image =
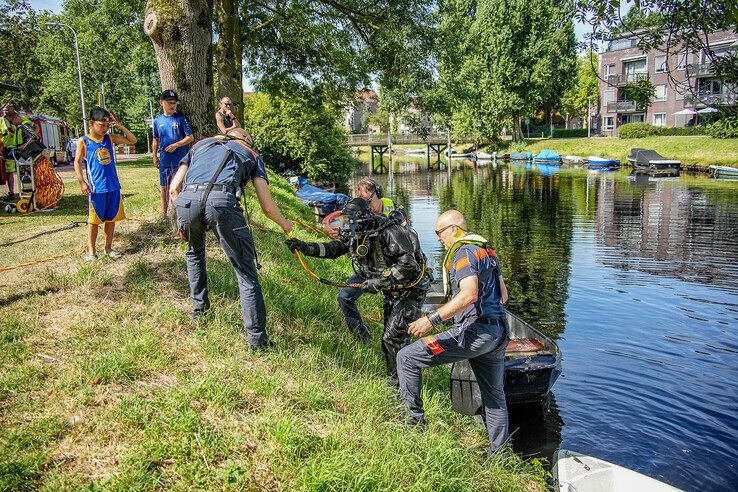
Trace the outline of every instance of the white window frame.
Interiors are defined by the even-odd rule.
[[[666,126],[666,113],[662,112],[660,113],[653,113],[652,120],[653,126]],[[658,116],[662,116],[663,118],[663,122],[659,123],[657,123],[656,118]]]
[[[668,66],[667,61],[668,59],[666,55],[656,55],[654,58],[654,69],[655,73],[668,73]]]
[[[684,52],[679,52],[677,56],[677,70],[686,70],[687,66],[689,63],[690,52],[688,50]]]
[[[603,131],[610,131],[614,130],[614,116],[604,116],[603,119]],[[607,123],[608,120],[610,120],[610,124]]]
[[[666,101],[668,98],[668,85],[666,84],[660,84],[654,86],[656,89],[660,87],[663,87],[663,97],[658,97],[658,89],[654,95],[653,101],[658,102]]]

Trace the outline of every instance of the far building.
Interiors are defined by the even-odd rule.
[[[660,50],[645,52],[637,47],[637,32],[613,38],[605,51],[600,54],[599,113],[599,131],[606,136],[616,136],[618,127],[626,123],[643,122],[658,126],[681,127],[690,126],[696,122],[698,115],[693,113],[712,105],[735,105],[738,101],[737,86],[725,83],[714,75],[709,59],[704,52],[682,52],[670,54],[669,58]],[[650,79],[656,90],[656,94],[650,107],[644,108],[627,99],[623,90],[624,86],[643,79]],[[738,34],[727,31],[720,31],[708,35],[707,39],[713,52],[718,56],[738,50]]]
[[[356,93],[353,100],[349,105],[346,111],[344,119],[344,127],[350,133],[363,133],[378,132],[378,128],[372,128],[368,120],[371,115],[376,114],[378,106],[378,99],[375,90],[364,90]]]

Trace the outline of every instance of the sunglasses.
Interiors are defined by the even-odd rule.
[[[435,234],[440,238],[441,234],[447,229],[451,227],[459,227],[455,224],[451,224],[439,230],[435,230]]]

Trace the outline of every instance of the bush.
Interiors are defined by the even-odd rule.
[[[738,117],[734,116],[724,118],[711,124],[707,128],[707,133],[714,138],[738,138]]]
[[[707,133],[707,127],[703,126],[693,126],[691,127],[658,127],[658,135],[665,136],[682,136],[703,135]]]
[[[706,127],[702,126],[684,127],[675,127],[655,126],[645,123],[629,123],[619,127],[619,137],[624,139],[637,138],[642,138],[650,136],[680,136],[703,135],[707,133]]]
[[[625,139],[638,138],[642,138],[659,134],[659,128],[646,123],[630,123],[620,126],[619,129],[618,134],[620,138]]]
[[[554,129],[552,136],[552,138],[570,138],[587,137],[588,131],[586,128],[582,128],[578,129]]]

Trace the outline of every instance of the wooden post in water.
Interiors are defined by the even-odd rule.
[[[447,152],[446,157],[447,155],[447,170],[449,178],[449,183],[451,176],[452,172],[451,165],[451,131],[450,124],[447,131]]]

